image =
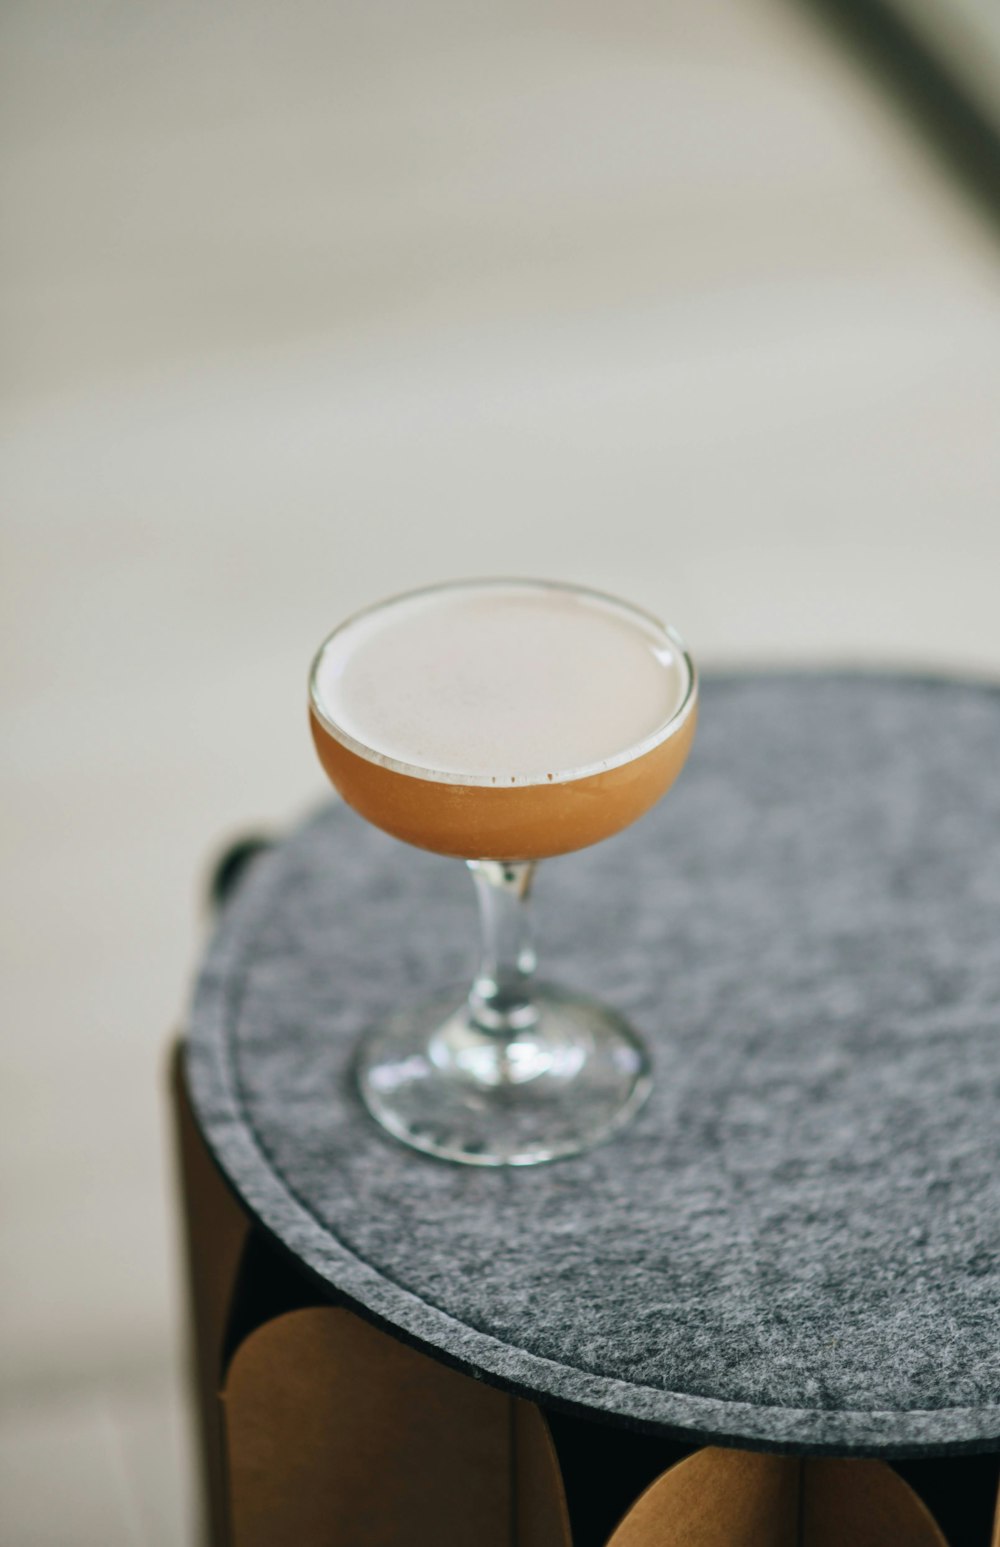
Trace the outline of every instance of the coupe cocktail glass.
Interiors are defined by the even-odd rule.
[[[673,783],[687,758],[697,718],[697,675],[676,633],[636,607],[594,591],[551,581],[485,580],[441,585],[388,600],[347,620],[320,647],[310,674],[310,722],[320,761],[344,800],[371,823],[410,844],[465,860],[476,882],[483,944],[474,983],[401,1008],[363,1036],[356,1061],[359,1090],[373,1117],[395,1137],[424,1153],[479,1166],[529,1165],[586,1150],[623,1125],[650,1091],[650,1059],[641,1040],[617,1012],[588,997],[536,981],[528,902],[536,861],[595,844],[640,818]]]

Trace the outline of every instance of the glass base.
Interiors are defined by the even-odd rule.
[[[623,1126],[639,1108],[652,1087],[647,1050],[623,1018],[598,1002],[543,984],[532,989],[532,1002],[537,1014],[531,1025],[504,1035],[481,1030],[473,1023],[461,989],[400,1012],[366,1032],[358,1051],[357,1074],[361,1096],[374,1118],[396,1138],[421,1152],[460,1163],[482,1166],[527,1166],[578,1153],[594,1146]]]

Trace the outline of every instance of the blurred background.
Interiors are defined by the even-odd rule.
[[[1000,169],[988,120],[1000,101],[970,10],[913,0],[909,18],[957,72],[950,93],[887,13],[778,0],[618,0],[614,6],[314,0],[232,6],[128,0],[3,0],[2,117],[4,865],[0,1149],[3,1216],[0,1322],[0,1540],[12,1547],[187,1547],[193,1540],[192,1474],[183,1400],[180,1274],[164,1071],[208,924],[203,894],[213,855],[234,835],[288,826],[325,792],[304,725],[305,669],[316,643],[347,611],[402,588],[451,576],[508,573],[561,577],[617,591],[678,623],[704,664],[848,662],[1000,675]]]

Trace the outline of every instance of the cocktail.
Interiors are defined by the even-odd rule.
[[[468,992],[454,989],[399,1009],[364,1035],[357,1058],[358,1087],[371,1114],[394,1136],[424,1153],[480,1166],[529,1165],[585,1150],[621,1127],[650,1091],[650,1061],[641,1040],[617,1011],[570,990],[536,982],[529,918],[530,885],[537,861],[595,844],[639,819],[673,784],[689,752],[698,711],[696,670],[677,635],[650,615],[613,597],[579,587],[541,581],[487,580],[442,585],[396,597],[355,615],[326,638],[310,674],[310,721],[320,761],[344,800],[371,823],[410,844],[467,861],[478,892],[482,938],[479,967]]]

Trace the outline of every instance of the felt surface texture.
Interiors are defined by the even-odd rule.
[[[1000,693],[984,686],[882,676],[799,674],[707,679],[692,759],[675,789],[635,827],[602,845],[540,866],[534,903],[543,977],[599,995],[633,1020],[654,1051],[655,1092],[628,1130],[587,1155],[518,1171],[467,1169],[415,1155],[379,1131],[352,1088],[351,1055],[362,1029],[409,998],[469,981],[477,947],[473,889],[461,863],[409,849],[332,804],[256,864],[226,909],[202,970],[189,1022],[188,1065],[193,1102],[208,1143],[249,1208],[301,1261],[343,1297],[404,1336],[493,1382],[625,1422],[769,1449],[901,1455],[997,1447],[1000,1424]]]

